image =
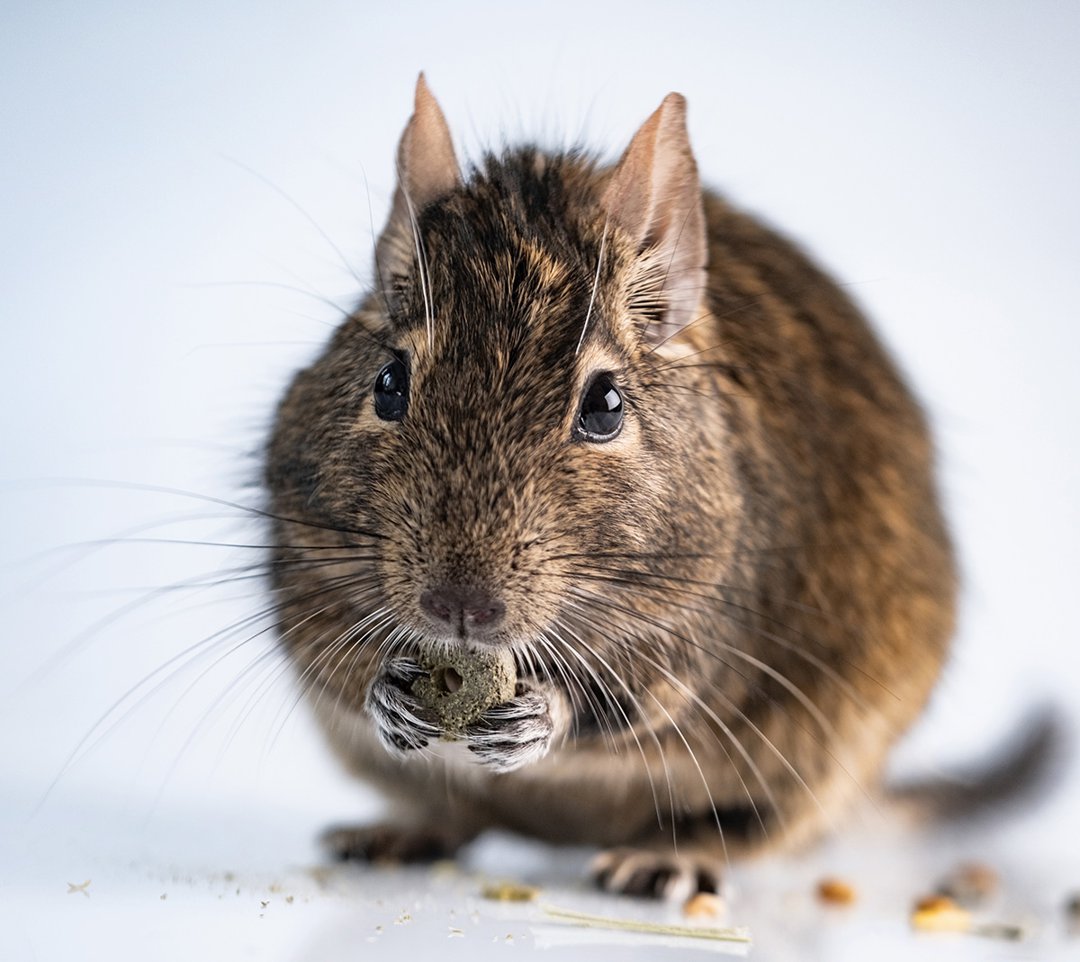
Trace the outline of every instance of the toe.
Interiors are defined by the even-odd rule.
[[[603,890],[615,894],[680,902],[698,892],[718,892],[720,875],[710,859],[646,850],[623,848],[606,851],[597,856],[590,868],[590,874],[595,884]]]

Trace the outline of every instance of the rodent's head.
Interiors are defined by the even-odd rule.
[[[684,100],[672,93],[646,122],[613,170],[597,170],[591,160],[574,153],[552,156],[530,147],[487,159],[465,179],[461,176],[443,115],[421,79],[398,154],[399,182],[388,224],[376,247],[376,289],[338,332],[323,357],[298,377],[280,409],[267,471],[280,529],[279,585],[299,596],[307,591],[310,611],[331,603],[352,605],[349,622],[376,642],[511,644],[543,660],[553,634],[567,641],[599,633],[580,595],[608,595],[627,605],[617,582],[642,558],[695,550],[694,461],[702,456],[703,417],[690,373],[670,368],[670,340],[697,317],[704,296],[706,248],[701,190],[686,133]],[[635,607],[654,609],[643,594]],[[618,620],[617,607],[598,616]]]

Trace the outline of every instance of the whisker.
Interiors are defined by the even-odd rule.
[[[703,708],[720,729],[734,744],[761,785],[771,806],[776,807],[772,793],[759,768],[728,725],[713,712],[698,695],[672,673],[662,666],[659,661],[643,653],[648,642],[636,635],[643,644],[633,650],[636,656],[642,657],[659,670],[675,685],[689,702]],[[725,745],[714,735],[715,741],[728,760],[746,795],[753,811],[764,833],[769,834],[753,796],[741,775]],[[650,727],[649,731],[659,748],[660,744],[656,732]],[[570,602],[573,607],[582,610],[578,604]],[[658,804],[654,790],[654,804]],[[586,624],[591,624],[586,617]],[[779,818],[784,819],[781,812]]]
[[[606,217],[602,231],[596,269],[584,324],[575,351],[575,356],[579,355],[593,310],[598,287],[606,244],[606,239],[609,225],[609,221]]]
[[[433,325],[433,312],[426,257],[422,236],[419,228],[415,209],[405,185],[405,179],[399,166],[398,171],[398,187],[405,201],[410,223],[417,262],[417,267],[425,309],[425,316],[428,338],[429,349],[433,349],[434,344]]]
[[[238,167],[257,179],[283,199],[309,223],[339,259],[352,279],[359,285],[363,284],[363,279],[355,270],[340,248],[307,210],[302,207],[299,203],[282,188],[265,175],[239,160],[226,155],[224,159]]]
[[[718,614],[739,626],[755,632],[758,636],[774,642],[820,670],[836,683],[853,702],[872,716],[877,710],[864,699],[849,681],[822,659],[775,633],[736,618],[723,609],[716,611],[693,606],[667,596],[662,586],[644,585],[632,578],[622,578],[578,572],[576,577],[644,590],[666,603],[687,611],[705,615]],[[719,603],[724,608],[732,608],[763,619],[791,632],[800,640],[826,649],[826,645],[817,639],[764,612],[717,595],[680,588],[679,594]],[[676,582],[681,585],[694,584],[715,588],[721,591],[750,591],[723,584],[711,584],[690,579],[627,569],[626,574],[659,580]],[[900,698],[850,659],[844,658],[843,662],[896,699]],[[779,603],[804,612],[827,617],[823,612],[798,603],[773,599]]]
[[[580,592],[574,591],[575,595],[595,605],[613,609],[645,622],[669,634],[740,675],[751,684],[750,680],[719,655],[666,625],[631,609],[594,596],[582,596]],[[762,738],[789,772],[808,793],[827,818],[828,814],[803,778],[785,757],[748,717],[748,716],[717,689],[716,694],[725,700],[728,707],[742,718],[745,724]],[[790,718],[790,713],[778,702],[773,699],[774,706]],[[737,650],[732,650],[730,646],[724,647],[733,654],[738,654]],[[794,724],[798,724],[797,720],[792,719]]]
[[[645,721],[646,715],[629,683],[601,656],[594,646],[589,645],[586,640],[567,625],[567,630],[592,657],[596,659],[599,663],[625,692],[633,709]],[[642,759],[653,800],[659,828],[663,830],[663,817],[656,788],[644,749],[639,738],[635,727],[616,699],[612,697],[611,701],[622,717]],[[667,785],[670,809],[674,812],[674,791],[670,772],[662,744],[651,726],[645,726],[659,754]],[[572,646],[566,646],[567,650],[574,654],[603,686],[603,683],[592,668]]]

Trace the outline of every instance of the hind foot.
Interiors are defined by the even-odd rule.
[[[331,857],[339,861],[358,861],[372,863],[424,863],[452,857],[467,840],[460,835],[427,826],[410,826],[381,823],[376,825],[334,827],[323,833],[320,840],[323,847]]]
[[[679,854],[641,849],[620,848],[603,851],[590,865],[590,878],[600,888],[608,893],[675,901],[682,901],[699,892],[716,893],[720,891],[723,863],[722,859],[700,853]]]

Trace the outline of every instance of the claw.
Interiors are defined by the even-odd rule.
[[[707,855],[679,854],[624,848],[603,851],[590,866],[590,874],[596,886],[609,893],[674,901],[681,901],[699,892],[717,893],[720,887],[722,866],[718,860]]]
[[[492,708],[477,722],[467,728],[465,734],[469,749],[481,763],[496,772],[509,772],[540,760],[548,753],[553,740],[554,726],[547,697],[539,690],[525,689],[510,701]]]
[[[406,659],[395,659],[386,663],[381,674],[371,682],[365,702],[366,709],[374,721],[378,738],[389,753],[400,757],[427,747],[429,742],[441,735],[430,714],[408,690],[409,684],[425,672],[419,665]]]

